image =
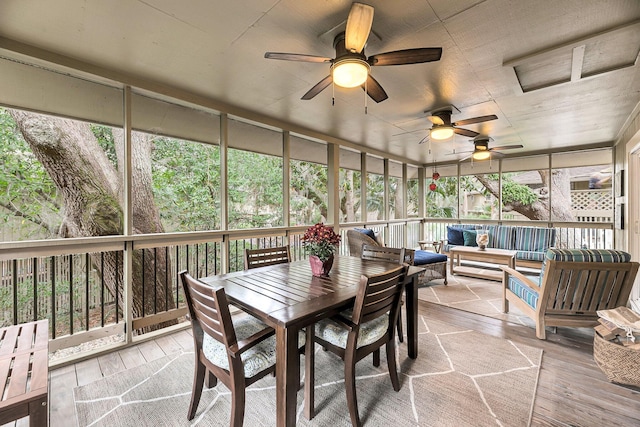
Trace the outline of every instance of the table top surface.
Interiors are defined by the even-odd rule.
[[[213,286],[223,286],[230,302],[240,307],[274,327],[286,327],[296,323],[301,327],[312,322],[315,314],[334,310],[351,302],[355,297],[361,276],[378,274],[396,268],[398,264],[386,262],[362,260],[358,257],[344,256],[336,256],[329,277],[316,277],[312,275],[309,263],[306,259],[289,263],[280,264],[236,272],[223,275],[199,278],[204,282]]]
[[[474,246],[455,246],[449,249],[449,253],[457,253],[455,252],[464,253],[471,253],[479,255],[483,255],[492,256],[496,255],[509,257],[516,256],[517,251],[513,250],[500,249],[496,248],[487,248],[484,250],[479,250],[479,248]]]

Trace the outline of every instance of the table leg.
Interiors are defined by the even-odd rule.
[[[305,366],[305,394],[304,398],[305,402],[304,409],[305,417],[310,421],[315,415],[314,401],[315,373],[315,344],[313,340],[314,336],[315,324],[310,324],[306,328]]]
[[[449,267],[450,271],[450,275],[454,276],[454,261],[456,260],[456,256],[458,257],[457,260],[459,264],[459,255],[455,253],[453,253],[453,254],[451,257]]]
[[[297,393],[299,387],[300,379],[298,345],[298,328],[292,327],[284,327],[278,326],[276,330],[276,421],[277,427],[293,427],[296,423],[296,415]]]
[[[408,356],[414,360],[418,355],[418,279],[418,275],[414,274],[410,283],[409,282],[405,288],[406,298],[407,333]]]

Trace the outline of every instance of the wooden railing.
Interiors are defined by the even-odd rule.
[[[243,230],[104,237],[8,243],[0,244],[0,312],[4,326],[48,318],[50,326],[50,350],[54,351],[115,335],[126,335],[127,330],[136,331],[131,340],[141,336],[154,325],[179,322],[184,319],[186,308],[177,273],[184,268],[200,277],[242,270],[244,249],[289,244],[294,261],[308,257],[300,239],[307,227],[298,227]],[[346,231],[357,226],[375,229],[387,246],[416,248],[420,239],[440,240],[446,238],[446,226],[457,223],[447,219],[409,219],[401,220],[342,224],[340,230],[343,240],[339,248],[340,254],[348,254]],[[613,244],[611,224],[516,222],[501,222],[508,225],[551,226],[558,228],[558,245],[568,247],[611,248]],[[130,311],[125,298],[126,291],[142,293],[144,302],[141,315],[127,320],[125,313]],[[125,262],[129,258],[141,260],[142,279],[138,289],[126,279]],[[105,263],[112,263],[110,276],[106,273]],[[126,340],[115,345],[127,345]]]

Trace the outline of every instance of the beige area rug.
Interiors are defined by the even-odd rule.
[[[509,313],[503,313],[502,306],[502,282],[494,281],[448,274],[448,285],[443,285],[441,280],[430,281],[429,286],[419,288],[418,299],[446,306],[527,326],[534,328],[536,323],[511,304]]]
[[[542,354],[542,350],[468,330],[461,329],[423,317],[420,321],[419,356],[414,360],[407,358],[406,343],[398,348],[401,388],[397,393],[393,391],[384,360],[379,368],[373,368],[370,357],[358,363],[357,391],[361,418],[368,426],[528,426],[530,421]],[[74,389],[78,426],[228,426],[231,394],[220,382],[215,388],[204,391],[195,419],[190,423],[186,418],[192,385],[193,353],[178,353]],[[310,422],[302,415],[304,392],[298,394],[298,426],[349,426],[350,422],[345,397],[342,360],[317,347],[316,370],[316,417]],[[245,426],[275,426],[275,379],[268,376],[247,389]]]

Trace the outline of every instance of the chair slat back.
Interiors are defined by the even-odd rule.
[[[194,278],[185,271],[181,271],[180,274],[191,318],[194,334],[201,334],[201,330],[228,347],[233,345],[237,342],[232,322],[225,291],[222,287],[218,288],[214,288]],[[202,337],[199,337],[201,343]]]
[[[363,244],[362,250],[361,259],[366,260],[390,262],[401,264],[405,262],[405,248],[391,248],[374,245]]]
[[[289,245],[284,246],[258,249],[245,249],[245,269],[249,269],[272,265],[292,262],[291,259]]]
[[[394,320],[396,316],[400,301],[401,293],[403,289],[404,277],[406,274],[407,267],[401,264],[399,267],[380,274],[367,277],[362,276],[357,296],[355,301],[352,320],[355,324],[360,324],[384,315],[392,316],[389,323],[391,329],[395,324]]]
[[[638,268],[638,262],[578,262],[548,261],[546,270],[542,285],[544,290],[541,294],[543,299],[540,303],[545,309],[546,314],[572,314],[597,316],[596,311],[610,309],[626,304],[631,291]]]

